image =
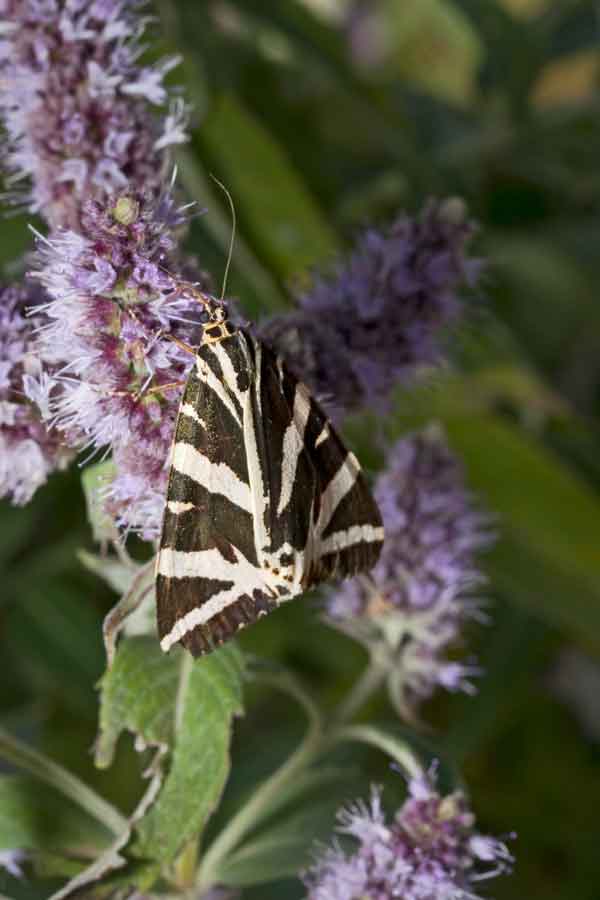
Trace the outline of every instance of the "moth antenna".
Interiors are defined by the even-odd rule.
[[[225,293],[230,266],[232,258],[236,232],[237,221],[235,208],[232,197],[229,191],[219,179],[211,173],[209,173],[210,177],[221,189],[226,195],[229,205],[232,217],[232,227],[227,259],[224,273],[220,300],[223,301]]]

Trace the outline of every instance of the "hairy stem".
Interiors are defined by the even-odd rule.
[[[322,748],[323,735],[320,728],[311,725],[302,744],[275,773],[263,782],[253,794],[248,803],[233,817],[208,849],[201,864],[200,875],[197,885],[199,892],[206,891],[218,882],[218,872],[220,865],[230,852],[236,848],[281,791],[288,784],[312,763]]]
[[[110,804],[89,787],[61,766],[21,742],[0,728],[0,756],[17,767],[26,771],[48,784],[73,801],[95,819],[116,835],[121,835],[129,826],[127,820]]]

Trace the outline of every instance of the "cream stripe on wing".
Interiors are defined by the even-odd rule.
[[[276,515],[280,516],[290,502],[293,492],[298,461],[303,449],[305,432],[311,409],[310,399],[298,383],[295,392],[293,410],[293,417],[284,434],[282,448],[281,477],[281,488],[279,501]]]
[[[326,529],[338,505],[353,487],[360,473],[360,466],[354,454],[349,452],[342,464],[323,492],[321,499],[321,508],[316,528],[317,534],[322,534]]]
[[[221,367],[224,382],[232,393],[233,392],[243,407],[245,391],[240,391],[238,385],[237,374],[231,359],[222,343],[218,342],[210,345],[210,348],[217,358]]]
[[[197,508],[194,503],[190,502],[169,500],[166,505],[169,512],[177,515],[189,511],[189,510]]]
[[[216,463],[211,461],[191,444],[183,442],[178,442],[173,446],[172,466],[175,470],[189,477],[212,493],[221,494],[233,503],[250,513],[254,512],[250,486],[239,479],[233,470],[225,463]]]
[[[207,430],[207,426],[205,421],[201,418],[196,409],[191,404],[187,403],[183,403],[180,408],[180,415],[184,415],[189,418],[201,425],[204,430]]]
[[[215,393],[231,414],[236,422],[241,426],[240,418],[237,410],[229,395],[222,381],[217,377],[208,364],[202,358],[198,356],[196,362],[198,374],[201,381]]]
[[[262,352],[260,342],[253,340],[254,356],[253,383],[244,400],[243,411],[243,437],[253,505],[252,509],[255,549],[258,561],[262,561],[265,555],[265,549],[270,543],[270,538],[267,532],[265,520],[265,513],[268,501],[268,497],[265,492],[265,488],[260,461],[256,433],[256,429],[264,427],[262,419],[261,380]],[[254,395],[259,422],[255,422],[252,401]]]
[[[317,447],[326,440],[330,437],[330,432],[329,427],[327,423],[325,423],[324,427],[318,436],[315,442],[315,447]]]
[[[235,563],[225,559],[217,548],[193,551],[180,551],[164,546],[159,553],[158,573],[169,578],[185,578],[202,577],[230,581],[236,581],[241,583],[244,592],[251,591],[256,587],[264,587],[264,581],[261,570],[249,562],[239,549],[231,544],[232,551],[236,558]],[[248,588],[244,587],[247,581]]]
[[[204,624],[228,606],[234,603],[243,595],[251,596],[254,590],[268,591],[262,571],[251,564],[235,546],[231,546],[236,559],[233,563],[225,559],[216,548],[201,551],[183,552],[164,547],[159,553],[157,573],[169,578],[183,578],[208,577],[223,581],[234,582],[232,587],[216,593],[205,602],[176,621],[172,629],[161,641],[161,648],[166,651],[186,634],[198,625]]]
[[[368,524],[351,526],[350,528],[333,533],[319,543],[319,555],[322,556],[330,553],[334,553],[356,544],[382,542],[384,539],[384,529],[380,526],[375,526]]]

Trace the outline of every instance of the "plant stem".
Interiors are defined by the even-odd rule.
[[[179,672],[179,678],[176,699],[174,717],[174,731],[176,735],[181,729],[190,677],[191,676],[194,660],[190,653],[185,651],[182,656]]]
[[[79,779],[58,764],[32,749],[0,728],[0,756],[17,767],[29,772],[40,780],[48,784],[70,799],[116,835],[121,835],[129,826],[127,819],[115,808]]]
[[[287,675],[260,674],[256,676],[293,695],[306,711],[309,721],[308,731],[301,745],[277,771],[260,785],[250,799],[228,823],[209,847],[201,861],[196,887],[200,893],[207,891],[219,882],[219,875],[228,856],[240,845],[247,834],[268,811],[273,802],[286,786],[312,765],[318,757],[335,744],[344,741],[357,741],[378,747],[391,757],[413,778],[423,773],[419,762],[403,742],[367,725],[349,725],[349,721],[381,685],[388,670],[385,661],[373,656],[362,675],[330,719],[328,727],[323,727],[319,711],[299,684]]]
[[[193,888],[197,863],[198,851],[198,837],[194,837],[185,847],[177,859],[175,865],[175,873],[174,884],[182,891],[189,891]]]
[[[377,729],[367,725],[346,725],[334,730],[329,736],[332,743],[345,741],[366,743],[376,747],[384,752],[398,763],[410,777],[416,778],[423,774],[423,769],[418,760],[402,741],[398,741]]]
[[[340,724],[347,722],[353,717],[385,680],[387,668],[375,659],[371,658],[370,662],[359,679],[337,709],[334,716],[334,721]]]
[[[220,864],[254,826],[261,814],[285,786],[289,782],[310,765],[322,749],[323,734],[320,728],[313,725],[309,729],[303,743],[275,773],[261,784],[248,802],[229,822],[209,847],[202,861],[197,885],[200,894],[218,882],[218,872]]]

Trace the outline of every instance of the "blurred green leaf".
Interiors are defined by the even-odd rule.
[[[477,682],[477,692],[473,695],[454,695],[449,702],[449,725],[443,742],[446,751],[458,766],[469,755],[481,749],[483,743],[493,742],[496,735],[528,700],[520,688],[524,682],[532,683],[546,667],[548,660],[548,629],[525,609],[510,603],[501,594],[498,601],[484,610],[491,615],[480,660],[483,671]]]
[[[293,784],[287,785],[269,811],[268,822],[251,833],[243,843],[222,861],[215,874],[218,881],[231,886],[244,886],[261,883],[297,873],[307,859],[307,855],[317,840],[326,836],[334,819],[336,810],[350,788],[357,780],[356,771],[347,767],[322,767],[299,773]]]
[[[199,834],[216,806],[228,776],[230,765],[229,749],[233,717],[242,713],[242,656],[234,645],[230,644],[192,663],[185,650],[174,655],[180,670],[176,696],[171,699],[168,709],[175,718],[175,734],[170,767],[156,802],[136,827],[137,834],[133,849],[134,854],[165,863],[171,861],[188,841]]]
[[[436,96],[455,103],[465,104],[474,100],[477,71],[483,59],[483,47],[476,31],[467,18],[451,0],[386,0],[383,6],[382,50],[385,54],[388,68]]]
[[[78,715],[93,718],[95,714],[95,700],[93,684],[103,669],[103,657],[101,637],[101,617],[90,602],[83,603],[84,582],[74,584],[52,572],[52,565],[46,571],[40,566],[36,587],[31,583],[38,568],[35,559],[28,574],[25,566],[18,568],[23,571],[23,579],[12,576],[4,582],[13,599],[18,597],[19,603],[12,603],[6,615],[7,631],[11,637],[6,652],[14,668],[29,679],[38,698],[52,694],[68,704]],[[70,548],[69,555],[74,555],[74,548]]]
[[[117,834],[124,828],[125,820],[117,810],[74,775],[46,756],[23,743],[2,729],[0,733],[0,758],[32,775],[44,785],[50,786],[84,810],[98,822],[103,824],[107,831]]]
[[[179,150],[178,160],[182,181],[189,195],[201,205],[207,205],[207,214],[201,218],[200,223],[211,235],[222,251],[224,259],[227,259],[232,233],[233,223],[229,211],[224,212],[217,198],[218,189],[214,182],[206,176],[198,159],[189,150]],[[275,310],[285,304],[285,297],[276,281],[267,269],[260,261],[241,235],[236,232],[231,267],[231,279],[234,284],[238,272],[253,291],[262,311]],[[248,302],[245,296],[242,305]]]
[[[493,579],[506,593],[547,621],[566,628],[573,637],[600,652],[600,552],[597,544],[600,531],[600,501],[583,481],[550,452],[524,433],[495,417],[482,416],[475,418],[448,419],[445,423],[450,442],[466,461],[470,485],[478,492],[489,509],[498,514],[500,539],[488,559]]]
[[[264,831],[246,843],[229,857],[218,872],[219,881],[228,886],[241,887],[264,883],[288,876],[294,876],[306,866],[319,839],[324,840],[328,835],[334,823],[338,796],[334,798],[311,802],[310,808],[302,810],[289,818]]]
[[[302,182],[300,174],[294,170],[283,150],[262,124],[231,94],[219,99],[204,122],[198,137],[214,162],[220,176],[230,191],[243,223],[262,254],[282,279],[295,277],[308,267],[331,258],[339,250],[336,237]]]
[[[0,775],[0,849],[50,849],[74,852],[83,848],[89,853],[90,848],[100,848],[108,842],[109,832],[58,792],[29,776],[13,775]]]
[[[76,555],[84,567],[102,579],[114,590],[121,593],[127,590],[138,571],[134,563],[129,564],[115,557],[105,557],[96,555],[81,549]]]

